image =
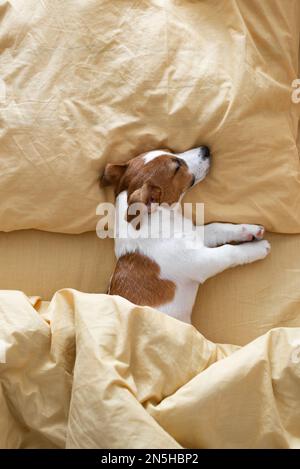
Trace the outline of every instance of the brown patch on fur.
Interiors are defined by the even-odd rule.
[[[104,187],[110,185],[117,185],[125,172],[127,168],[127,164],[110,164],[110,163],[106,165],[105,170],[103,174],[100,178],[100,185]]]
[[[116,197],[122,191],[127,190],[128,196],[128,205],[135,203],[141,203],[145,204],[150,212],[152,203],[165,203],[171,205],[179,201],[181,195],[190,187],[194,180],[194,176],[190,172],[185,162],[172,155],[164,154],[145,164],[144,157],[145,153],[121,165],[108,164],[105,169],[102,179],[102,185],[114,185]],[[130,216],[126,220],[131,221]],[[163,152],[168,150],[162,150]]]
[[[122,296],[135,304],[155,307],[170,302],[174,298],[176,286],[172,281],[160,278],[160,268],[158,264],[146,256],[136,252],[126,254],[119,258],[113,275],[110,283],[109,294]]]
[[[183,192],[189,188],[193,177],[186,164],[182,164],[178,165],[176,156],[164,155],[164,154],[145,164],[143,157],[140,156],[129,161],[127,168],[120,180],[115,192],[118,194],[124,190],[128,190],[128,199],[130,200],[131,195],[136,191],[143,188],[146,182],[154,188],[160,193],[159,203],[166,203],[171,204],[177,202]]]

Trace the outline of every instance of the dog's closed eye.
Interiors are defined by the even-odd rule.
[[[171,160],[175,163],[175,170],[174,174],[176,174],[180,169],[184,162],[178,158],[175,158]]]

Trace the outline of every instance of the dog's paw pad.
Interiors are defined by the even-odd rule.
[[[259,226],[257,231],[254,236],[256,240],[257,239],[259,240],[264,238],[265,230],[263,226]]]
[[[265,234],[265,230],[263,226],[257,225],[243,225],[242,228],[242,238],[246,241],[262,240],[263,239]]]

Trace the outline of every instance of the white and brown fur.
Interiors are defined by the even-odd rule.
[[[132,219],[128,212],[130,205],[137,202],[145,204],[148,209],[144,216],[150,216],[152,225],[159,224],[161,211],[168,210],[167,206],[180,201],[185,192],[205,178],[209,170],[211,159],[209,149],[203,146],[176,155],[168,150],[157,150],[140,155],[121,165],[107,164],[102,179],[102,185],[114,185],[116,197],[116,209],[123,223],[127,224],[129,238],[115,238],[116,267],[110,282],[109,294],[123,296],[135,304],[151,306],[175,318],[190,323],[192,311],[199,284],[228,268],[256,261],[265,257],[271,249],[268,241],[262,239],[264,235],[264,227],[256,225],[237,225],[226,223],[212,223],[204,227],[204,239],[199,237],[193,241],[194,245],[191,250],[190,240],[186,240],[186,232],[168,239],[130,236],[131,230],[137,230],[131,223]],[[159,204],[156,210],[152,211],[153,203]],[[178,210],[176,217],[183,217],[182,212]],[[143,218],[138,229],[143,230]],[[232,246],[231,242],[239,243]]]

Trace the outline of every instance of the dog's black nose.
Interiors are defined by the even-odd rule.
[[[210,158],[211,154],[210,156],[210,149],[206,146],[201,146],[200,149],[200,154],[203,159],[207,159]]]

